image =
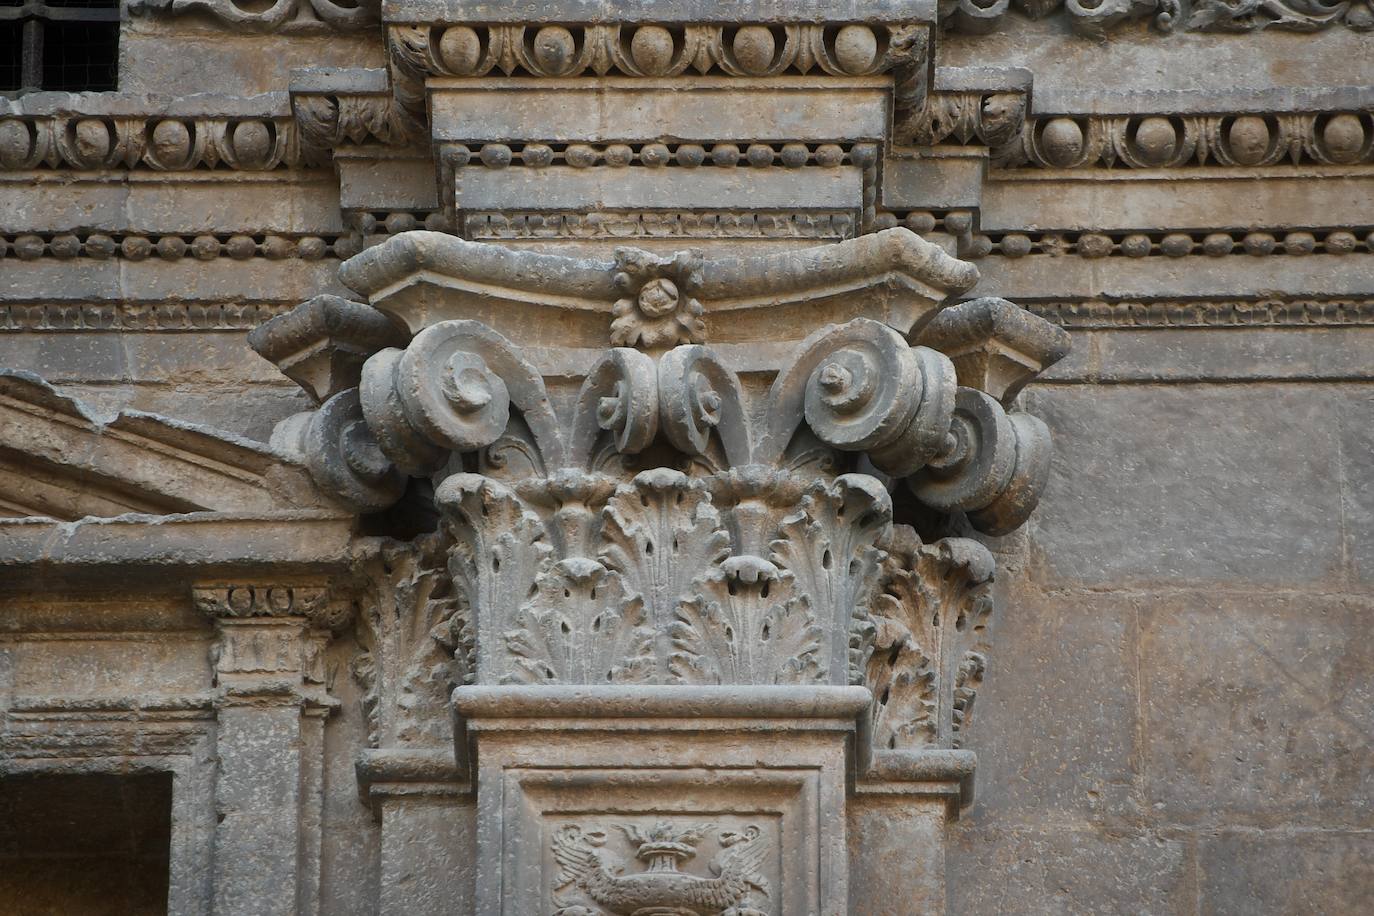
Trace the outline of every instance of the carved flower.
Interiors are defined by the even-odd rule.
[[[705,332],[701,303],[691,295],[701,282],[702,258],[699,251],[681,251],[666,259],[641,249],[621,248],[615,251],[616,265],[614,283],[623,296],[614,304],[611,331],[611,345],[656,349],[705,341]]]

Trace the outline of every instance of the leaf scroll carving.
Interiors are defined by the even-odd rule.
[[[794,575],[799,592],[810,597],[811,604],[828,631],[834,634],[830,654],[835,659],[848,656],[848,683],[860,683],[874,630],[867,611],[879,585],[884,552],[877,545],[891,530],[891,500],[886,490],[874,477],[847,473],[830,482],[814,483],[803,497],[800,510],[782,520],[779,537],[771,543],[770,562]]]
[[[923,546],[912,530],[902,526],[895,531],[885,568],[886,578],[883,593],[875,600],[872,615],[876,632],[873,651],[866,664],[865,683],[874,694],[873,741],[879,748],[910,749],[925,746],[957,746],[971,716],[973,702],[986,666],[985,624],[992,608],[991,587],[995,565],[991,553],[977,541],[954,537]]]

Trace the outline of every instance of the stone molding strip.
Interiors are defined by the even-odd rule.
[[[942,144],[986,146],[991,149],[991,164],[998,169],[1032,168],[1055,169],[1114,168],[1257,167],[1290,164],[1352,165],[1374,162],[1374,115],[1364,109],[1343,109],[1270,112],[1174,113],[1163,109],[1129,114],[1028,113],[1026,89],[933,91],[923,106],[898,119],[893,132],[898,145],[928,146]]]
[[[70,169],[83,170],[133,169],[168,171],[219,169],[258,171],[323,165],[328,156],[304,145],[296,121],[288,115],[190,117],[158,114],[131,115],[62,113],[46,115],[0,112],[0,170]]]
[[[1223,257],[1242,254],[1254,257],[1281,256],[1298,257],[1315,253],[1341,255],[1374,253],[1374,230],[1369,225],[1328,230],[1249,231],[1135,232],[1052,232],[1038,233],[970,234],[960,239],[959,257],[973,260],[996,255],[1017,259],[1028,255],[1075,256],[1093,259],[1112,257],[1144,258],[1149,257],[1181,258],[1191,256]]]
[[[40,331],[138,331],[181,332],[250,330],[292,309],[296,303],[256,303],[190,304],[178,302],[105,302],[80,305],[45,303],[38,304],[0,303],[0,333]]]
[[[271,260],[299,259],[313,261],[328,257],[346,259],[361,250],[361,241],[352,235],[292,236],[273,234],[177,234],[147,235],[139,233],[64,233],[25,233],[0,236],[0,260],[9,257],[22,261],[34,261],[42,258],[107,260],[114,259],[141,261],[153,258],[169,261],[178,261],[186,257],[204,261],[225,257],[240,260],[263,258]]]
[[[1096,300],[1027,303],[1024,308],[1035,315],[1069,330],[1151,329],[1160,328],[1245,328],[1374,326],[1374,299],[1296,299],[1165,301],[1141,301],[1111,302]]]
[[[878,147],[871,143],[758,143],[743,145],[723,141],[709,147],[694,143],[592,144],[488,143],[475,150],[460,144],[445,145],[446,158],[455,166],[480,165],[496,169],[515,167],[544,168],[555,165],[565,165],[580,169],[601,166],[620,168],[637,166],[652,169],[670,167],[693,168],[772,167],[795,169],[811,166],[829,169],[852,164],[866,169],[877,163]]]

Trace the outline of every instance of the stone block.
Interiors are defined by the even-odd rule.
[[[1054,436],[1056,450],[1049,484],[1032,534],[1041,580],[1059,585],[1071,582],[1122,587],[1150,583],[1306,583],[1327,579],[1342,567],[1341,498],[1335,403],[1301,387],[1274,384],[1264,387],[1259,410],[1255,391],[1234,387],[1139,387],[1122,385],[1088,388],[1039,387],[1023,397],[1029,408],[1045,419]]]
[[[1153,834],[1051,826],[1035,830],[1007,831],[964,822],[951,828],[949,858],[950,914],[1000,914],[1004,916],[1171,916],[1193,912],[1193,889],[1185,842]]]
[[[1338,420],[1339,425],[1343,506],[1342,517],[1346,535],[1351,577],[1366,591],[1374,580],[1374,390],[1364,386],[1357,388],[1352,386],[1344,389],[1343,407]]]
[[[1043,593],[1019,583],[1001,601],[992,629],[998,650],[991,658],[964,743],[978,754],[977,801],[965,817],[976,823],[1012,827],[1050,822],[1110,824],[1141,815],[1137,729],[1136,600],[1128,595],[1082,591]]]
[[[1294,914],[1309,916],[1339,916],[1367,912],[1374,892],[1374,838],[1367,832],[1320,831],[1295,833],[1287,831],[1266,832],[1226,831],[1202,837],[1199,844],[1199,916],[1276,916]]]
[[[1165,820],[1175,823],[1273,827],[1374,826],[1374,763],[1369,737],[1374,731],[1374,648],[1365,637],[1374,604],[1370,600],[1325,596],[1305,590],[1288,592],[1205,592],[1141,597],[1140,669],[1147,803]]]

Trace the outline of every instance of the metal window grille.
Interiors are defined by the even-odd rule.
[[[120,15],[118,0],[0,0],[0,93],[16,95],[39,90],[80,91],[107,91],[117,88],[119,23]]]

